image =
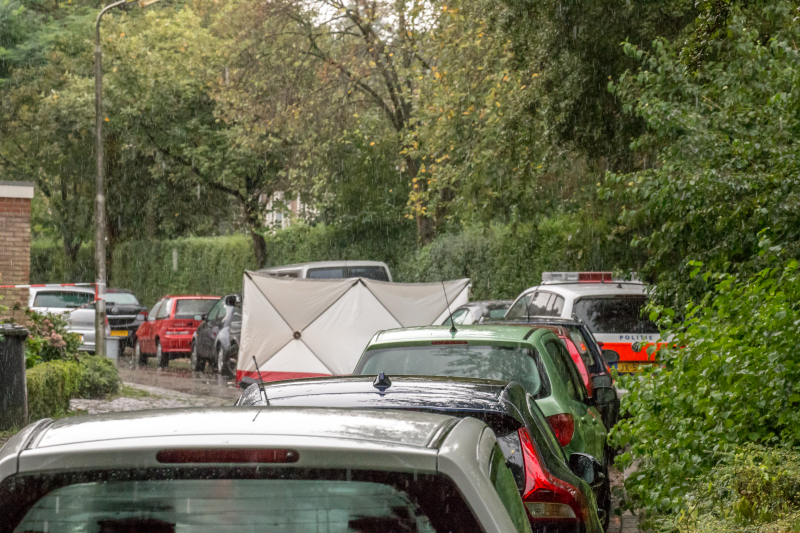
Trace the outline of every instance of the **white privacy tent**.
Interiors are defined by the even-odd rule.
[[[314,279],[280,278],[257,272],[248,272],[244,274],[242,332],[236,381],[246,376],[257,377],[253,356],[265,381],[332,375],[343,375],[351,373],[367,343],[378,330],[429,325],[445,319],[448,313],[445,293],[452,309],[468,302],[469,278],[439,283],[390,283],[361,278],[339,279]]]

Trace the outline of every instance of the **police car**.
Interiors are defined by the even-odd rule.
[[[584,322],[604,350],[612,350],[619,355],[618,372],[639,372],[643,364],[653,363],[654,357],[647,354],[647,347],[658,342],[659,338],[658,328],[643,311],[648,299],[645,285],[637,279],[629,280],[613,277],[611,272],[544,272],[542,276],[542,284],[528,289],[517,298],[507,312],[505,318],[523,319],[536,316],[555,316],[567,318],[576,317]]]

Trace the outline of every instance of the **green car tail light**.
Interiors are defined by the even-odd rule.
[[[568,445],[571,441],[574,434],[575,424],[572,415],[563,413],[558,414],[547,417],[548,422],[556,436],[560,445],[563,447]]]

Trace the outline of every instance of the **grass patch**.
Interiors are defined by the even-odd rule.
[[[112,400],[118,398],[145,398],[147,397],[160,398],[160,396],[155,395],[145,390],[138,388],[132,387],[126,384],[122,384],[118,392],[107,399]]]

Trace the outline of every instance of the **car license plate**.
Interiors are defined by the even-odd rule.
[[[127,337],[128,335],[128,331],[126,330],[112,330],[110,334],[111,334],[112,337]]]
[[[646,363],[632,362],[619,362],[617,366],[618,372],[623,373],[637,373],[642,372],[644,367]]]

